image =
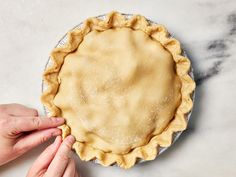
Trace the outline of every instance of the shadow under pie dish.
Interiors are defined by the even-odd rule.
[[[171,37],[164,26],[150,23],[147,19],[139,15],[134,15],[128,18],[117,12],[111,12],[103,19],[96,17],[87,19],[80,28],[75,28],[67,34],[68,40],[64,45],[53,50],[50,57],[51,65],[47,67],[43,75],[43,79],[47,86],[41,98],[44,105],[49,112],[51,116],[63,116],[66,120],[66,124],[62,126],[63,138],[71,134],[77,139],[73,147],[81,159],[86,161],[98,159],[100,164],[107,166],[115,164],[123,168],[130,168],[136,163],[137,159],[152,160],[157,156],[160,147],[167,147],[171,145],[173,138],[173,133],[185,130],[187,125],[186,115],[191,111],[193,104],[191,96],[195,88],[195,81],[189,76],[190,60],[183,55],[179,41]]]

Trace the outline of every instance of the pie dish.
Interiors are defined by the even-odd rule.
[[[90,18],[86,20],[81,28],[72,30],[68,34],[68,42],[61,47],[54,49],[51,54],[52,64],[45,71],[43,75],[44,81],[47,85],[47,89],[43,94],[41,99],[44,105],[49,111],[51,116],[63,116],[66,120],[66,124],[62,126],[63,138],[71,134],[75,136],[76,142],[73,147],[82,160],[88,161],[98,159],[102,165],[107,166],[117,163],[121,168],[130,168],[136,163],[137,159],[152,160],[157,156],[160,147],[167,147],[171,145],[174,132],[183,131],[187,125],[186,115],[191,111],[193,104],[191,96],[195,88],[195,81],[189,76],[190,60],[183,55],[179,41],[171,37],[164,26],[151,24],[143,16],[135,15],[128,19],[123,15],[117,12],[110,12],[105,19],[95,18]]]

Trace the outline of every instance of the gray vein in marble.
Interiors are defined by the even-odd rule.
[[[231,52],[230,54],[229,50],[233,45],[235,42],[234,36],[236,33],[236,13],[230,13],[227,17],[226,23],[228,24],[229,28],[228,27],[228,32],[223,36],[217,39],[212,40],[209,42],[208,43],[206,47],[207,52],[210,53],[210,56],[204,58],[206,59],[209,60],[215,60],[212,64],[212,66],[205,72],[201,72],[195,73],[195,78],[197,85],[199,85],[203,83],[206,80],[210,79],[210,78],[215,76],[220,73],[222,66],[222,64],[231,56]]]
[[[230,33],[228,34],[233,35],[235,35],[236,33],[236,13],[233,13],[228,16],[228,21],[227,21],[229,25],[231,25]]]
[[[197,73],[196,78],[195,80],[197,85],[200,85],[201,84],[206,80],[216,75],[220,72],[220,67],[223,62],[224,61],[220,60],[216,62],[215,61],[212,67],[208,69],[208,71],[204,73]]]

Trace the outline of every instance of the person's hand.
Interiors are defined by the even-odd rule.
[[[79,176],[76,170],[76,166],[74,161],[71,157],[70,152],[71,154],[71,148],[73,144],[75,141],[74,137],[70,135],[70,136],[66,137],[63,142],[61,142],[61,138],[59,135],[56,139],[53,144],[46,148],[46,149],[38,158],[30,169],[27,175],[27,177],[77,177]]]
[[[52,137],[57,136],[61,134],[61,129],[56,128],[64,123],[64,118],[48,118],[44,117],[44,118],[38,116],[37,110],[29,108],[19,104],[6,104],[4,105],[0,105],[0,152],[0,166],[16,158],[38,145],[46,141]]]

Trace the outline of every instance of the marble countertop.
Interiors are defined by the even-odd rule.
[[[106,13],[115,10],[125,13],[141,14],[154,21],[164,24],[175,37],[181,41],[189,56],[192,61],[197,84],[196,97],[193,113],[188,128],[174,145],[153,161],[140,164],[131,169],[126,171],[116,167],[105,168],[91,162],[82,162],[75,156],[79,170],[83,177],[143,177],[147,176],[158,177],[200,177],[223,177],[236,177],[236,143],[235,139],[236,131],[236,106],[235,102],[236,92],[236,0],[205,0],[153,1],[136,0],[125,1],[115,0],[111,1],[87,0],[50,0],[46,1],[36,0],[32,1],[28,0],[8,1],[0,0],[0,96],[0,103],[18,102],[36,108],[43,114],[43,110],[39,98],[41,94],[41,76],[49,54],[51,50],[62,36],[70,29],[88,17]],[[0,168],[0,177],[20,177],[25,175],[32,163],[40,153],[50,142],[40,146],[18,159]]]

